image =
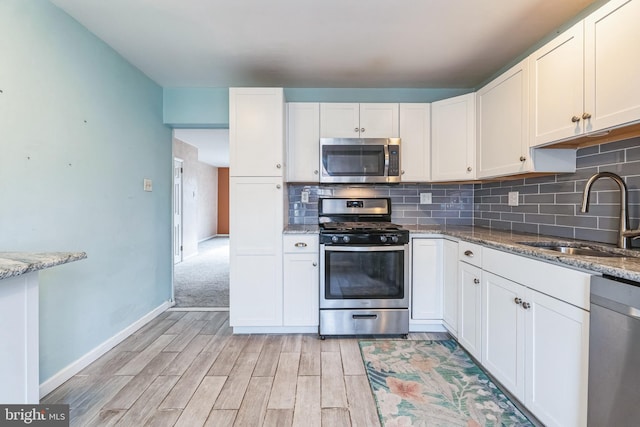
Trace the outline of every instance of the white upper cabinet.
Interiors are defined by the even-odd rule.
[[[431,134],[430,123],[430,104],[426,103],[402,103],[400,106],[400,129],[399,133],[401,140],[401,180],[407,182],[425,182],[431,179],[430,169],[431,163],[430,138]]]
[[[640,0],[612,0],[585,19],[585,112],[591,116],[589,120],[593,131],[596,131],[634,121],[640,120],[640,55],[638,55],[638,42],[640,38]]]
[[[477,177],[481,178],[515,174],[527,171],[528,150],[529,146],[528,131],[528,67],[526,60],[519,63],[477,92]]]
[[[529,56],[531,79],[531,147],[538,146],[622,125],[640,120],[640,85],[637,80],[640,73],[640,55],[633,54],[637,49],[636,43],[640,38],[640,26],[636,25],[640,17],[640,2],[629,0],[612,0],[580,22]]]
[[[399,103],[368,103],[364,104],[352,103],[320,103],[320,137],[325,138],[387,138],[399,136]]]
[[[585,113],[583,92],[584,84],[583,66],[584,58],[584,40],[583,33],[584,23],[580,22],[529,56],[530,82],[531,134],[530,143],[532,147],[582,134],[585,130],[584,124],[590,121],[582,119]]]
[[[230,88],[229,109],[230,151],[230,176],[237,177],[283,177],[284,141],[284,96],[282,88]]]
[[[319,142],[320,122],[319,103],[287,103],[287,182],[296,182],[315,183],[319,182]]]
[[[431,103],[431,169],[433,181],[470,180],[475,179],[475,165],[476,93],[471,93]]]

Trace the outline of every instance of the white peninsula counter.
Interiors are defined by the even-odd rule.
[[[38,271],[86,258],[86,252],[62,252],[40,253],[14,252],[0,252],[0,344],[0,379],[0,404],[39,404],[39,307]]]

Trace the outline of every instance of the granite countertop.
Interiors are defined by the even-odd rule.
[[[319,224],[293,224],[291,225],[287,225],[284,230],[284,234],[315,234],[319,233]]]
[[[4,279],[17,276],[28,273],[87,258],[86,252],[46,252],[42,253],[22,252],[0,252],[0,279]]]
[[[454,237],[466,241],[505,251],[553,262],[629,280],[640,282],[640,250],[629,250],[619,249],[614,246],[600,243],[542,235],[495,230],[481,227],[473,227],[455,226],[451,227],[441,226],[407,226],[413,236],[435,234]],[[523,242],[537,243],[550,242],[568,244],[583,244],[593,248],[619,253],[625,257],[597,257],[581,255],[570,255],[546,249],[529,246],[521,243]]]
[[[465,226],[448,226],[440,225],[420,226],[404,225],[404,228],[408,229],[413,237],[421,235],[438,235],[447,236],[505,251],[595,272],[629,280],[640,282],[640,250],[627,250],[619,249],[612,245],[558,237],[498,230],[481,227]],[[550,242],[568,244],[581,244],[588,245],[593,248],[619,253],[627,256],[621,257],[596,257],[580,255],[570,255],[546,249],[529,246],[521,243],[523,242],[539,243]],[[312,225],[288,225],[283,232],[292,234],[301,233],[319,233],[318,224]]]

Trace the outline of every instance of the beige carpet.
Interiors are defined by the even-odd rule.
[[[229,307],[229,238],[220,236],[201,242],[198,246],[199,254],[175,265],[174,297],[177,308],[198,307]]]

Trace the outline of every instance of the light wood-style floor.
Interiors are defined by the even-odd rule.
[[[269,335],[232,335],[227,312],[166,311],[44,398],[41,403],[69,403],[72,426],[236,426],[367,426],[380,426],[376,408],[361,358],[357,338],[328,338],[323,341],[313,334]],[[410,339],[442,339],[442,334],[410,334]]]

